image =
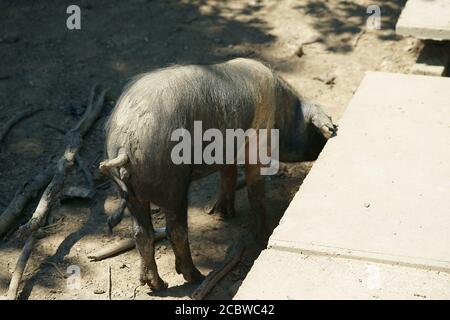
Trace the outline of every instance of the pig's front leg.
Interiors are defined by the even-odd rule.
[[[247,164],[245,168],[246,181],[249,201],[251,208],[254,220],[253,230],[255,238],[260,244],[265,245],[267,242],[269,235],[269,231],[267,225],[266,205],[265,194],[265,177],[260,174],[261,165],[253,164]]]

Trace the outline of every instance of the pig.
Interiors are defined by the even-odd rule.
[[[261,128],[279,130],[279,160],[283,162],[296,162],[314,159],[329,138],[336,134],[337,127],[318,105],[306,102],[291,86],[264,63],[252,59],[238,58],[223,63],[208,65],[176,65],[137,76],[126,86],[116,104],[106,125],[105,153],[107,159],[100,164],[100,168],[109,173],[117,185],[133,219],[133,233],[141,259],[140,281],[154,290],[166,288],[167,284],[159,276],[154,256],[154,237],[150,211],[152,205],[159,206],[165,215],[167,233],[175,255],[175,266],[177,273],[182,274],[187,283],[201,280],[203,276],[194,265],[189,247],[187,219],[188,199],[187,195],[191,181],[220,170],[220,192],[216,210],[227,216],[233,216],[237,169],[236,164],[175,164],[171,158],[171,151],[176,143],[171,138],[173,131],[180,128],[193,132],[193,121],[202,121],[204,129],[216,128],[223,132],[228,128],[240,129]],[[253,229],[257,239],[263,242],[270,236],[266,224],[265,188],[264,177],[260,171],[262,164],[245,162],[244,166],[248,197],[254,217]]]

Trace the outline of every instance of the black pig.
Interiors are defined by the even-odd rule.
[[[173,66],[138,76],[125,88],[114,109],[106,126],[106,160],[99,166],[108,171],[118,185],[133,217],[133,229],[137,247],[141,257],[141,282],[146,283],[153,289],[165,288],[167,284],[159,277],[154,257],[153,229],[150,212],[150,203],[159,206],[165,212],[167,233],[176,257],[176,270],[189,282],[199,281],[202,276],[193,263],[189,246],[187,222],[188,190],[192,180],[218,170],[221,172],[221,190],[216,210],[226,214],[233,214],[237,170],[235,164],[175,164],[170,154],[177,142],[170,140],[175,129],[184,128],[189,134],[193,132],[194,121],[202,121],[203,129],[217,128],[224,134],[225,129],[279,129],[279,160],[289,162],[314,159],[325,143],[336,131],[336,127],[319,106],[305,102],[294,89],[265,65],[255,60],[238,58],[221,64],[203,65]],[[265,223],[264,178],[260,171],[262,164],[245,162],[245,168],[248,196],[255,218],[254,229],[259,238],[267,239],[268,233]]]

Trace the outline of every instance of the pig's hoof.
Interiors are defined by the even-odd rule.
[[[147,280],[141,279],[141,284],[147,284],[150,288],[153,291],[165,289],[168,287],[168,284],[160,278],[158,279],[153,280],[145,279]]]
[[[222,220],[227,220],[234,217],[235,215],[235,211],[234,207],[230,206],[226,205],[228,204],[223,204],[217,203],[213,209],[214,214],[217,214],[220,218]]]
[[[205,278],[204,277],[195,267],[192,271],[186,274],[183,274],[183,275],[185,279],[188,283],[196,283],[201,281]]]
[[[141,284],[143,285],[147,284],[152,290],[157,290],[166,289],[168,286],[169,285],[158,276],[156,277],[152,277],[149,275],[145,273],[143,273],[142,275],[141,273],[140,280]]]
[[[168,288],[168,284],[164,281],[161,279],[156,280],[158,281],[148,282],[149,287],[153,290],[152,291],[160,290]]]
[[[189,270],[184,272],[178,264],[176,264],[175,269],[176,267],[176,271],[178,274],[182,274],[185,280],[190,283],[195,283],[203,280],[204,278],[204,276],[194,267]]]

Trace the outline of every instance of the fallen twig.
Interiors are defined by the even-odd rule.
[[[36,235],[33,233],[27,240],[18,259],[17,263],[12,276],[7,294],[7,300],[14,300],[17,298],[19,287],[22,277],[24,271],[27,264],[27,262],[32,251],[36,240]]]
[[[192,298],[198,300],[202,300],[221,279],[233,269],[236,264],[240,261],[242,254],[244,250],[244,246],[241,241],[236,241],[233,245],[227,254],[225,259],[222,263],[220,267],[210,272],[200,285],[194,292],[192,295]]]
[[[43,108],[41,107],[35,107],[28,109],[21,112],[17,114],[12,118],[6,122],[2,128],[0,130],[0,143],[3,141],[7,134],[13,126],[23,119],[24,119],[34,114],[43,110]]]
[[[356,47],[357,46],[360,39],[365,32],[366,32],[364,28],[363,30],[360,31],[355,38],[353,43],[353,47]]]
[[[29,257],[32,251],[36,236],[40,233],[41,229],[46,223],[48,213],[52,205],[57,198],[64,184],[68,169],[72,167],[82,143],[82,138],[89,130],[96,121],[102,110],[106,90],[101,91],[97,99],[95,99],[97,86],[94,86],[91,92],[88,106],[83,116],[76,126],[66,134],[66,148],[64,153],[57,163],[56,169],[47,169],[46,172],[50,172],[51,181],[47,186],[30,220],[25,224],[20,227],[18,232],[20,237],[27,238],[25,245],[19,258],[11,280],[7,296],[10,299],[16,299],[21,278]],[[53,168],[53,164],[49,167]]]
[[[108,299],[111,300],[112,300],[112,281],[111,266],[109,266],[108,269]]]
[[[137,289],[143,286],[141,285],[143,284],[140,284],[136,286],[133,291],[132,299],[134,300],[136,297],[137,293]]]
[[[6,233],[10,229],[12,224],[23,214],[23,210],[28,202],[40,192],[50,181],[54,172],[54,168],[51,166],[44,171],[39,173],[24,184],[17,190],[15,196],[11,202],[3,212],[0,216],[0,236]]]
[[[132,249],[135,247],[135,243],[134,239],[125,239],[113,244],[109,246],[103,248],[87,256],[92,261],[99,261],[109,257],[114,256]],[[165,228],[156,228],[155,231],[155,241],[158,241],[162,239],[166,236],[166,232]]]
[[[97,86],[92,89],[88,107],[83,116],[76,126],[66,134],[66,148],[63,155],[59,160],[56,167],[55,173],[51,181],[45,190],[30,220],[25,224],[19,228],[19,237],[26,238],[34,231],[45,224],[46,217],[53,203],[56,199],[64,184],[68,169],[72,167],[76,156],[81,148],[82,138],[91,127],[100,114],[102,110],[105,94],[107,90],[103,90],[99,95],[98,100],[95,99],[95,95]]]
[[[93,177],[91,173],[85,164],[80,155],[76,154],[75,159],[76,163],[84,175],[87,183],[90,189],[94,191],[94,181]],[[49,123],[44,123],[44,126],[55,130],[60,133],[64,135],[68,132],[65,130],[54,125]]]

